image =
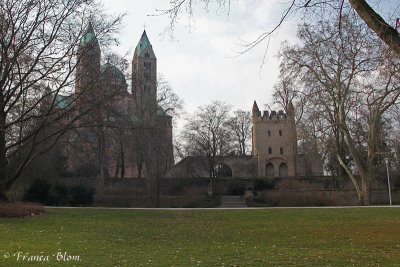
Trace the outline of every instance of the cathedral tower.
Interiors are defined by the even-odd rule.
[[[136,111],[138,117],[141,122],[153,122],[155,117],[157,114],[157,105],[156,101],[157,93],[157,60],[151,44],[147,36],[146,31],[144,31],[139,42],[136,47],[132,63],[132,93],[134,98],[135,104],[134,110]]]
[[[97,85],[100,73],[100,66],[101,54],[100,47],[93,28],[90,21],[80,41],[78,49],[77,58],[76,81],[75,89],[75,93],[79,96],[93,91],[98,85]]]

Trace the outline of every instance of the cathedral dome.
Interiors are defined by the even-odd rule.
[[[101,79],[104,80],[108,80],[117,81],[121,82],[126,83],[125,77],[123,73],[116,67],[109,63],[107,63],[101,66]]]

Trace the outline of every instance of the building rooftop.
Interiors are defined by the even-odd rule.
[[[104,80],[109,80],[120,81],[125,83],[126,82],[125,77],[121,70],[109,63],[105,63],[107,64],[102,65],[100,70],[101,72],[101,79]]]
[[[93,41],[97,41],[96,36],[94,32],[93,26],[92,25],[90,21],[86,29],[84,34],[81,39],[81,45],[84,46],[92,42]]]
[[[154,52],[152,48],[152,46],[148,38],[145,30],[144,30],[140,40],[136,47],[136,52],[139,57],[143,51],[144,51],[148,46],[154,55]]]

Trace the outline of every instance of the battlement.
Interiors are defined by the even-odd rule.
[[[261,111],[260,111],[253,113],[254,118],[258,118],[263,121],[272,120],[284,120],[288,119],[288,115],[282,110],[276,111],[269,111],[265,110],[261,115]]]
[[[275,111],[276,110],[268,111],[266,110],[262,113],[259,109],[257,104],[255,100],[254,102],[252,112],[253,118],[257,120],[258,121],[272,121],[272,120],[276,121],[280,120],[283,121],[288,119],[292,119],[294,114],[293,106],[294,105],[290,104],[287,114],[283,110]]]

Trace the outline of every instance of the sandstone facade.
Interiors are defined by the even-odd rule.
[[[71,104],[70,115],[66,116],[64,124],[71,123],[71,119],[75,120],[76,129],[69,134],[65,153],[68,158],[67,165],[72,172],[82,169],[94,168],[99,171],[98,175],[105,176],[126,177],[161,176],[174,164],[173,156],[172,135],[172,118],[157,103],[157,60],[154,51],[145,31],[143,33],[136,47],[132,62],[132,89],[129,93],[125,75],[121,70],[108,62],[101,64],[101,49],[92,25],[89,24],[79,44],[77,58],[75,92],[74,96],[65,97],[58,95],[56,104],[60,110],[64,110],[62,106],[67,103]]]

